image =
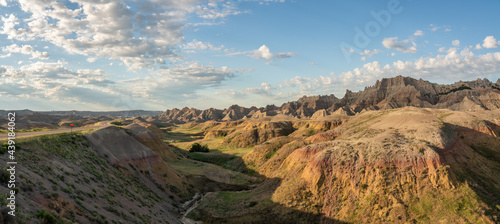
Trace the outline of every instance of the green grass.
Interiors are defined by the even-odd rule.
[[[249,176],[242,173],[226,169],[220,166],[208,163],[201,162],[188,159],[181,159],[181,160],[174,162],[168,164],[173,168],[185,175],[204,175],[213,180],[230,184],[249,184],[253,182],[253,179]],[[224,178],[226,177],[231,177],[228,179]]]
[[[480,223],[483,221],[479,215],[479,210],[481,210],[480,201],[476,193],[465,184],[461,184],[458,188],[449,191],[444,194],[432,194],[431,192],[427,192],[423,197],[416,199],[408,205],[408,211],[416,217],[419,222],[427,222],[430,220],[446,220],[451,221],[453,217],[457,216],[467,220],[467,223]]]
[[[110,122],[110,124],[118,126],[122,126],[124,124],[120,121],[112,121],[114,122]]]
[[[439,117],[440,120],[442,120],[447,117],[454,114],[455,113],[443,113],[445,114],[440,114]]]
[[[56,128],[34,128],[30,129],[16,129],[15,132],[18,133],[22,133],[37,132],[48,131],[52,130],[56,130]],[[9,133],[9,131],[7,130],[2,130],[4,129],[0,130],[0,133]]]

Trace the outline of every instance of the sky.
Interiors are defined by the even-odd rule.
[[[162,110],[187,107],[205,109],[213,107],[223,109],[235,104],[246,106],[280,105],[304,96],[333,94],[340,98],[349,90],[358,91],[375,84],[376,80],[400,75],[423,79],[442,84],[486,78],[495,83],[500,77],[500,0],[468,1],[384,0],[379,1],[297,0],[241,0],[237,1],[197,0],[0,0],[0,109],[65,110]]]

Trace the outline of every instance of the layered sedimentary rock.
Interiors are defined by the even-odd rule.
[[[343,98],[339,99],[333,95],[317,96],[304,96],[296,101],[284,103],[279,107],[272,105],[259,108],[255,107],[247,108],[235,105],[223,110],[213,109],[201,110],[185,108],[181,110],[177,109],[167,110],[156,118],[161,120],[182,123],[196,121],[202,122],[210,120],[225,121],[233,121],[245,118],[258,119],[273,116],[280,114],[298,118],[306,118],[317,119],[333,114],[351,116],[362,111],[392,109],[408,106],[426,108],[449,109],[459,111],[494,110],[500,108],[500,79],[495,84],[486,79],[478,79],[474,81],[460,81],[450,85],[442,85],[419,79],[419,80],[409,77],[398,76],[393,78],[385,78],[376,82],[374,86],[370,86],[359,92],[354,92],[347,90]]]

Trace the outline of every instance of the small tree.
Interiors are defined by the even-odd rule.
[[[190,150],[188,151],[191,152],[209,152],[209,149],[207,145],[203,145],[203,146],[198,143],[193,143]]]

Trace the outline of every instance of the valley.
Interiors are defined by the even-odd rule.
[[[337,100],[321,97],[307,97],[295,102],[289,102],[280,107],[272,106],[250,109],[233,106],[218,117],[194,121],[206,112],[193,109],[179,110],[173,115],[171,109],[160,115],[148,117],[75,117],[83,123],[107,121],[107,125],[87,130],[19,138],[16,143],[18,182],[17,216],[15,220],[5,214],[8,188],[4,187],[9,175],[4,169],[1,174],[2,185],[0,189],[2,209],[0,220],[6,223],[498,223],[500,219],[500,177],[500,91],[489,87],[496,85],[486,81],[466,83],[471,89],[464,88],[447,93],[445,98],[454,100],[444,102],[434,84],[423,84],[436,88],[412,87],[416,83],[423,83],[396,77],[376,85],[377,91],[359,92]],[[55,116],[37,114],[45,120],[45,126],[55,126],[74,121],[62,115]],[[194,145],[206,148],[209,152],[193,151]],[[27,117],[25,125],[42,124]],[[7,163],[7,154],[2,154],[0,161]],[[406,97],[410,88],[414,98]]]

